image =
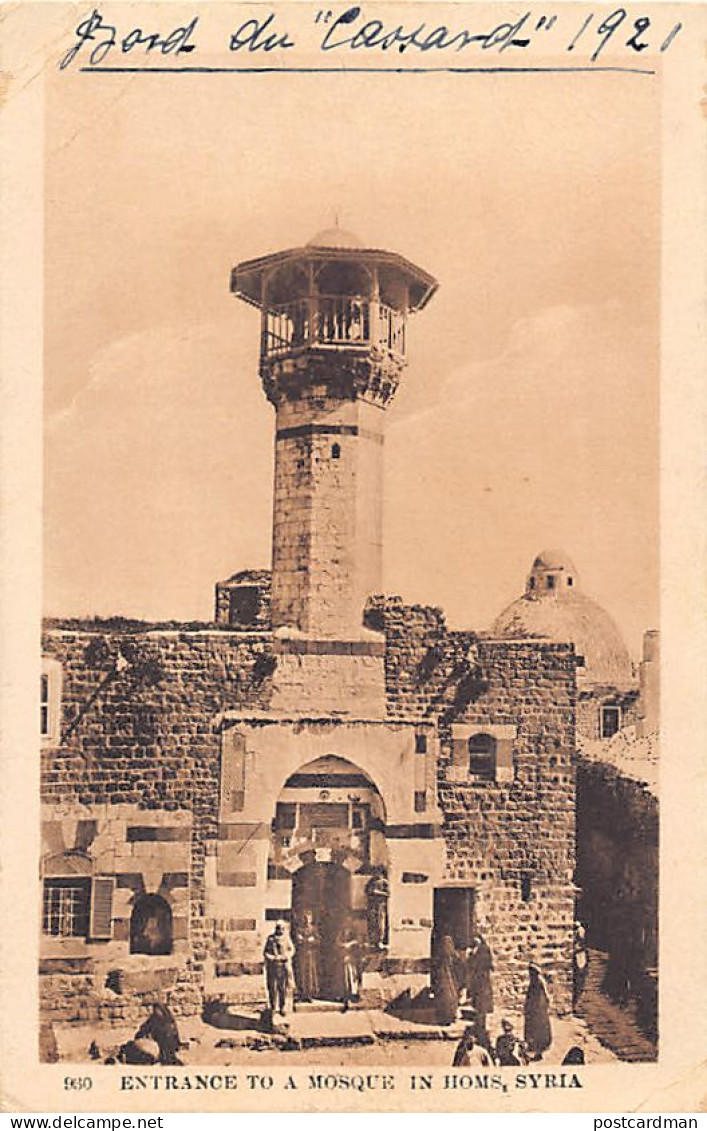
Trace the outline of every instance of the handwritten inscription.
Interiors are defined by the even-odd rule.
[[[460,50],[474,43],[485,49],[497,47],[501,50],[511,46],[525,48],[530,44],[529,38],[518,34],[526,25],[530,17],[528,12],[514,24],[502,23],[487,32],[473,33],[467,30],[454,31],[442,25],[430,29],[423,23],[409,30],[402,25],[387,29],[381,20],[375,19],[362,22],[362,8],[355,6],[348,9],[335,20],[321,42],[321,51],[331,51],[345,47],[351,50],[378,48],[384,52],[395,47],[401,54],[410,48],[425,52],[432,50]],[[348,27],[353,24],[359,25],[352,34],[348,34]]]
[[[321,9],[315,14],[314,25],[321,32],[317,47],[323,54],[359,52],[440,54],[455,55],[469,48],[500,54],[511,49],[524,52],[541,42],[546,50],[587,51],[590,62],[595,64],[610,43],[635,56],[649,49],[666,52],[682,29],[682,23],[658,27],[658,21],[644,14],[635,19],[621,6],[605,16],[592,12],[583,17],[581,24],[564,13],[537,14],[528,10],[516,19],[484,28],[452,27],[413,21],[408,25],[396,22],[389,26],[379,18],[369,19],[359,4],[338,11]],[[189,55],[197,51],[196,35],[201,17],[195,16],[186,24],[164,31],[135,27],[125,32],[105,20],[97,8],[76,26],[74,42],[58,64],[61,69],[66,69],[80,56],[85,69],[100,69],[102,64],[124,56],[158,57]],[[277,10],[248,19],[231,32],[227,45],[229,52],[268,53],[296,48],[296,41],[278,21]]]
[[[141,48],[147,52],[158,52],[162,55],[189,53],[195,51],[195,45],[191,40],[200,19],[196,15],[188,25],[174,29],[165,35],[158,32],[145,32],[140,28],[134,28],[123,37],[119,37],[117,27],[106,22],[98,10],[94,10],[90,16],[78,25],[75,32],[76,40],[59,64],[61,70],[67,68],[86,44],[94,44],[87,57],[91,66],[96,66],[103,62],[111,51],[117,47],[125,56],[137,48]]]
[[[431,51],[459,52],[475,44],[482,50],[496,49],[498,54],[510,48],[526,49],[531,46],[537,33],[543,35],[554,28],[558,20],[557,14],[536,18],[529,10],[514,22],[501,23],[485,32],[450,28],[445,25],[431,27],[424,23],[407,28],[403,25],[388,27],[379,19],[367,20],[361,6],[352,6],[335,18],[332,11],[320,10],[315,21],[329,25],[320,44],[321,51],[331,51],[343,48],[354,51],[374,48],[384,52],[395,48],[401,54],[411,49],[424,53]],[[574,50],[582,35],[595,23],[598,40],[590,60],[595,63],[611,39],[624,24],[629,32],[623,45],[638,54],[652,44],[644,37],[651,27],[652,20],[646,15],[631,21],[625,8],[617,8],[605,19],[597,20],[593,13],[586,17],[579,31],[565,46],[566,51]],[[666,51],[683,26],[677,23],[659,45],[661,51]]]

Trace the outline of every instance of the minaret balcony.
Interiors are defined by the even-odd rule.
[[[381,302],[362,297],[318,295],[314,298],[303,298],[267,308],[263,313],[262,327],[261,360],[269,360],[307,350],[329,350],[364,351],[374,349],[385,352],[400,360],[404,359],[406,351],[406,321],[405,314]]]

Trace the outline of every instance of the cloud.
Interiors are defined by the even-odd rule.
[[[386,570],[391,588],[399,588],[418,599],[445,605],[453,621],[484,627],[519,590],[532,557],[545,544],[559,544],[576,558],[587,589],[615,611],[633,642],[656,615],[657,531],[657,367],[653,342],[628,319],[618,302],[594,305],[549,307],[511,325],[502,351],[495,358],[458,367],[442,382],[437,402],[422,411],[397,420],[388,435],[386,495]]]
[[[166,324],[111,342],[92,359],[79,392],[49,419],[46,442],[46,607],[55,612],[119,611],[151,616],[210,616],[212,586],[218,575],[246,564],[263,565],[269,557],[270,461],[272,416],[255,375],[243,381],[240,373],[253,370],[249,348],[235,349],[232,326],[209,324],[192,327]]]

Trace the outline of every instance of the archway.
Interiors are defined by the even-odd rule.
[[[309,911],[319,937],[318,961],[321,998],[328,1000],[340,999],[343,989],[343,960],[337,939],[345,925],[350,928],[363,954],[371,945],[370,884],[388,871],[385,804],[373,780],[354,763],[332,754],[304,764],[285,781],[277,800],[270,847],[269,876],[279,902],[270,908],[270,918],[280,914],[290,916],[294,942]],[[291,881],[287,895],[282,882]],[[289,896],[290,908],[285,906],[283,896]]]
[[[301,767],[286,780],[277,800],[272,828],[271,859],[274,866],[292,876],[304,865],[313,862],[342,864],[350,873],[369,872],[373,869],[387,866],[387,850],[385,836],[386,813],[382,797],[373,781],[355,764],[338,756],[331,755],[319,758]]]

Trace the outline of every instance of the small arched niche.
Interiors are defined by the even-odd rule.
[[[172,919],[172,911],[167,901],[159,894],[142,894],[135,899],[130,921],[130,952],[135,954],[152,955],[167,955],[172,953],[173,940]]]

